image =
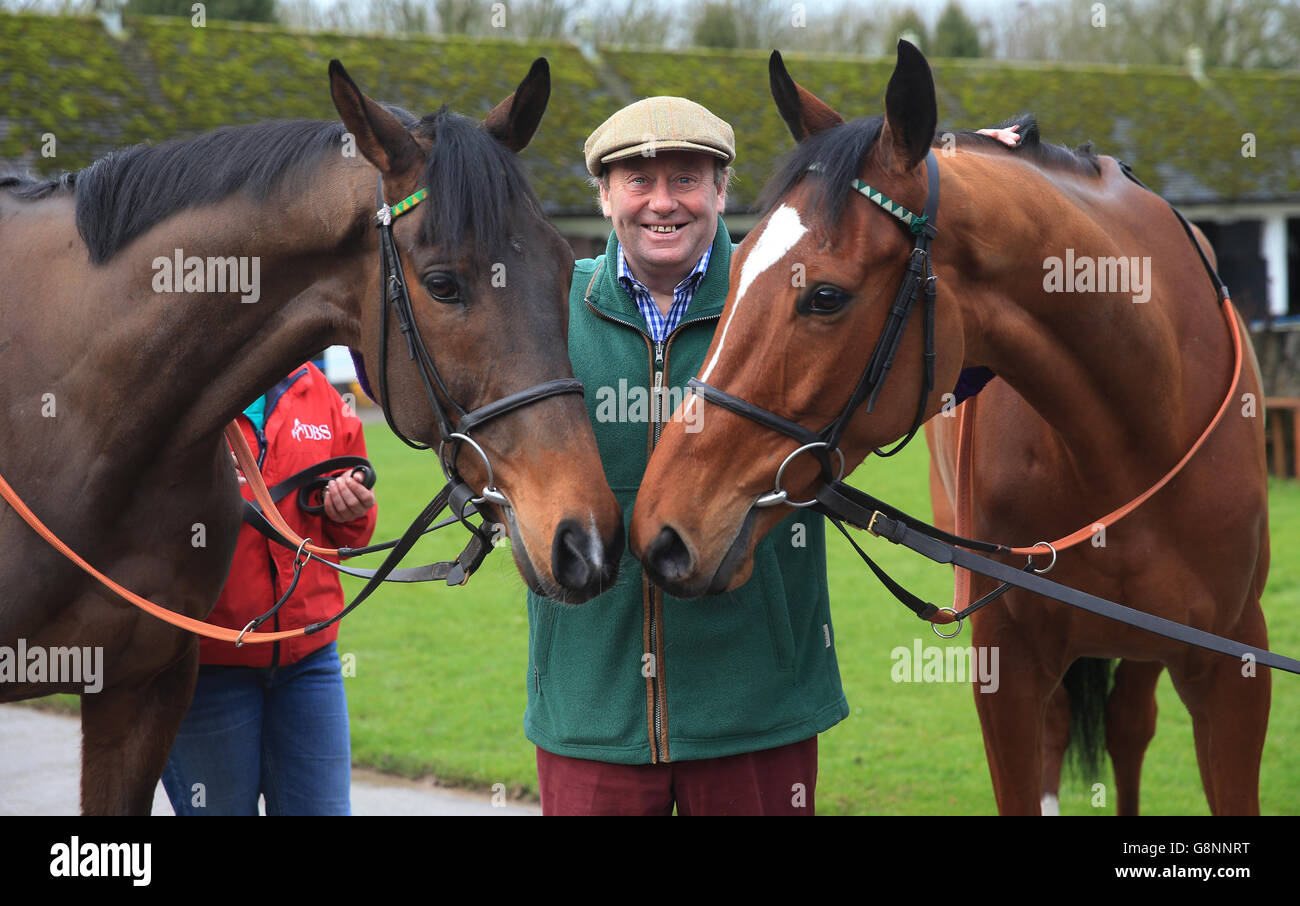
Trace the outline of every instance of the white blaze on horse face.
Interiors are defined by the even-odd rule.
[[[746,292],[756,278],[783,258],[808,231],[796,209],[783,204],[769,218],[761,234],[744,262],[734,304],[722,329],[716,351],[701,375],[699,380],[706,382],[717,363],[724,347],[729,327],[744,298]],[[697,397],[693,394],[682,411],[687,412]]]

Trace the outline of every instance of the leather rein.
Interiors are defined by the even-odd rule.
[[[269,491],[237,421],[227,425],[223,432],[256,502],[245,501],[244,520],[271,540],[295,551],[294,576],[287,590],[272,608],[239,630],[217,626],[171,611],[121,586],[83,559],[49,530],[0,475],[0,495],[40,537],[89,575],[127,601],[163,621],[199,635],[236,644],[276,642],[321,631],[354,610],[383,582],[445,581],[449,585],[464,585],[494,547],[485,523],[470,523],[476,505],[486,501],[507,508],[510,500],[495,486],[491,463],[482,447],[468,434],[473,429],[526,405],[563,393],[584,393],[581,382],[571,377],[544,382],[466,412],[450,394],[418,329],[392,226],[393,220],[416,206],[429,195],[423,188],[390,206],[384,201],[382,176],[377,185],[379,247],[381,260],[379,355],[379,398],[388,425],[405,444],[417,449],[431,449],[406,437],[394,424],[387,388],[388,307],[392,305],[411,360],[415,362],[440,431],[438,458],[447,483],[396,541],[359,548],[324,548],[298,536],[284,520],[275,503],[292,490],[309,490],[321,473],[349,468],[366,473],[367,487],[374,484],[374,472],[365,460],[354,456],[328,460],[291,477]],[[331,618],[296,629],[271,632],[254,631],[277,612],[296,588],[301,569],[310,559],[346,574],[369,580],[350,603]],[[398,563],[422,535],[459,521],[472,536],[457,559],[397,571]],[[487,470],[487,483],[477,495],[464,481],[455,464],[464,445],[477,452]],[[347,568],[325,557],[344,559],[383,550],[391,551],[377,570]],[[438,514],[450,507],[451,517],[431,525]],[[444,400],[456,417],[449,415]]]
[[[1114,525],[1172,480],[1208,439],[1232,404],[1243,363],[1242,340],[1228,290],[1201,248],[1184,216],[1170,205],[1214,284],[1232,340],[1234,356],[1233,378],[1214,418],[1179,461],[1164,476],[1137,497],[1107,515],[1055,541],[1017,547],[970,539],[943,531],[843,482],[845,460],[839,444],[855,412],[865,402],[870,413],[885,381],[917,301],[924,298],[923,379],[916,415],[906,436],[891,451],[875,450],[877,455],[890,456],[900,451],[915,435],[923,421],[926,404],[934,386],[934,321],[935,283],[930,252],[939,200],[937,159],[931,149],[926,159],[928,191],[923,215],[916,215],[857,178],[852,187],[907,227],[914,239],[903,281],[867,365],[846,406],[832,422],[818,433],[694,378],[687,385],[702,398],[788,436],[801,443],[778,467],[773,490],[754,500],[755,508],[783,504],[810,508],[828,517],[889,591],[944,638],[956,637],[965,618],[1016,587],[1185,643],[1299,674],[1300,661],[1227,639],[1091,595],[1041,577],[1056,564],[1058,554],[1092,536],[1095,524]],[[1000,581],[999,587],[960,611],[924,601],[889,577],[851,537],[844,523],[908,548],[939,563],[949,563]],[[784,469],[804,451],[818,458],[824,482],[811,500],[793,502],[781,486]],[[999,555],[1024,555],[1029,561],[1019,569],[971,552]],[[1123,161],[1117,162],[1126,177],[1150,192]],[[1051,561],[1040,570],[1032,561],[1035,554],[1051,553]],[[937,626],[956,622],[956,629],[950,636],[940,632]],[[838,470],[831,470],[830,452],[839,456]]]

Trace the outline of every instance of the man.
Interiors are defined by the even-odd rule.
[[[638,562],[625,553],[615,588],[577,608],[529,594],[530,650],[525,734],[538,746],[539,787],[546,814],[671,814],[675,805],[679,814],[813,814],[818,734],[848,715],[832,640],[826,577],[824,523],[820,516],[799,510],[775,528],[756,548],[753,578],[734,592],[692,600],[675,600],[647,582]],[[598,187],[601,209],[614,226],[604,257],[577,261],[570,299],[570,353],[586,397],[607,478],[629,521],[648,457],[687,380],[699,371],[726,299],[732,242],[721,217],[734,150],[733,129],[706,109],[682,98],[654,97],[629,106],[602,123],[585,144],[586,164]]]

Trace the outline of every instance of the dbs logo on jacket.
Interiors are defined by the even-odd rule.
[[[295,417],[291,435],[294,440],[301,442],[304,438],[312,440],[332,440],[332,435],[329,426],[325,424],[319,425],[303,424]]]

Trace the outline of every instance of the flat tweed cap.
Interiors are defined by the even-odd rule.
[[[586,166],[593,176],[599,176],[602,164],[641,155],[648,157],[659,151],[679,150],[700,152],[720,158],[729,164],[735,159],[733,128],[701,105],[680,97],[659,96],[648,98],[625,107],[610,117],[593,132],[584,145]]]

